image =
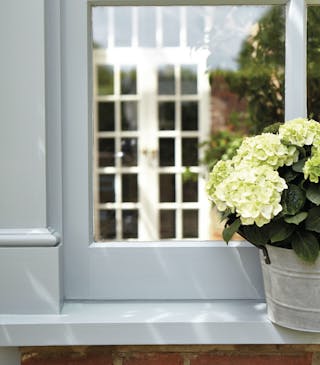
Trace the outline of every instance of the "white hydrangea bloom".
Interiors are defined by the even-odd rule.
[[[233,170],[233,162],[230,160],[220,160],[213,168],[211,173],[210,174],[208,182],[206,187],[209,197],[213,194],[217,186],[224,180],[228,177]]]
[[[223,211],[228,208],[239,217],[243,225],[250,225],[255,223],[260,227],[270,222],[272,218],[278,214],[283,209],[280,204],[282,191],[287,188],[285,180],[280,177],[278,172],[267,166],[257,166],[250,169],[245,165],[240,165],[231,172],[228,177],[219,183],[216,187],[211,196],[219,211]]]
[[[283,145],[280,137],[281,136],[269,133],[265,133],[260,135],[245,138],[242,144],[238,150],[234,160],[235,165],[240,164],[246,164],[253,167],[262,165],[271,167],[275,170],[284,165],[290,166],[291,165],[298,160],[299,153],[296,147]]]
[[[279,136],[284,142],[299,146],[301,147],[305,145],[310,145],[314,143],[314,141],[317,145],[320,141],[320,124],[314,120],[310,120],[303,118],[297,118],[286,122],[280,126],[279,131]]]

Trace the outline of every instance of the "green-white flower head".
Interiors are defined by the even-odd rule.
[[[311,145],[314,143],[319,144],[320,140],[320,124],[314,120],[310,120],[303,118],[298,118],[286,122],[280,126],[279,131],[279,135],[282,140],[286,143],[295,145],[301,147],[305,145]]]
[[[298,160],[299,153],[296,147],[282,144],[280,136],[275,134],[265,133],[260,135],[245,138],[237,152],[237,154],[234,159],[235,165],[241,164],[245,164],[251,167],[258,166],[270,166],[275,170],[284,165],[291,165]]]
[[[312,155],[305,163],[303,170],[305,179],[309,178],[310,181],[314,183],[318,183],[319,182],[320,172],[320,149],[318,149],[314,148],[312,151]]]
[[[211,196],[213,195],[215,191],[217,186],[224,180],[228,177],[233,170],[233,164],[231,160],[220,160],[213,168],[210,174],[208,182],[206,187],[208,195]]]
[[[287,188],[285,180],[280,177],[278,172],[267,166],[257,166],[250,169],[243,164],[242,166],[236,166],[227,177],[218,184],[212,192],[211,197],[220,211],[224,211],[228,208],[239,217],[243,225],[250,225],[255,223],[260,227],[270,222],[272,218],[278,214],[283,209],[280,204],[282,191]]]

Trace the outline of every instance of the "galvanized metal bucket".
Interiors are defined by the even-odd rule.
[[[300,260],[292,250],[267,246],[268,253],[270,258],[271,264],[266,264],[262,251],[260,256],[266,297],[268,316],[271,321],[279,325],[292,329],[313,332],[320,332],[320,259],[317,260],[315,264],[307,264]]]

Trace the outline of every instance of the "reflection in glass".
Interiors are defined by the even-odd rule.
[[[189,101],[187,102],[182,102],[181,105],[181,110],[182,126],[182,130],[198,130],[198,102],[193,102]]]
[[[197,202],[198,200],[198,181],[189,180],[183,182],[183,202]]]
[[[93,107],[98,133],[93,138],[96,160],[94,164],[95,184],[101,191],[95,193],[96,200],[114,203],[117,208],[117,239],[138,235],[137,215],[147,216],[152,228],[144,226],[145,219],[140,222],[143,232],[159,231],[160,238],[186,238],[221,239],[221,228],[218,215],[211,211],[201,213],[202,217],[207,217],[207,235],[200,237],[197,217],[207,205],[201,186],[204,173],[214,161],[229,151],[228,146],[239,136],[260,132],[269,123],[284,120],[284,106],[285,6],[123,6],[93,7],[92,17],[93,29],[92,59],[94,74]],[[317,41],[318,31],[319,7],[308,7],[308,112],[318,120],[320,116],[320,102],[317,94],[320,86],[317,68],[319,57]],[[185,166],[192,166],[190,177],[195,173],[200,181],[181,181]],[[154,202],[137,195],[139,191],[146,192],[152,179]],[[95,230],[100,233],[100,205],[95,206]],[[199,146],[205,141],[202,151],[205,157],[199,165]],[[139,201],[139,211],[127,210]],[[115,228],[108,228],[111,238],[115,233]],[[115,224],[115,216],[111,216],[110,227]],[[154,207],[154,217],[149,214],[150,206]],[[147,151],[140,160],[138,151]],[[154,159],[158,147],[158,162]]]
[[[114,187],[115,180],[115,176],[114,174],[110,174],[108,175],[100,175],[99,180],[99,199],[100,203],[115,202],[115,185]]]
[[[126,239],[134,238],[138,238],[138,211],[136,210],[123,210],[122,213],[122,224],[123,238]]]
[[[134,66],[122,66],[121,69],[121,94],[136,94],[137,90],[136,79],[136,67]]]
[[[198,211],[196,210],[183,210],[183,237],[186,238],[197,238],[198,236]]]
[[[320,6],[308,6],[307,37],[307,96],[308,116],[314,119],[319,122],[320,120],[320,102],[319,98],[320,82],[320,74],[319,70],[320,58],[320,31],[319,27],[320,11]]]
[[[137,178],[137,174],[122,174],[122,202],[137,202],[138,200],[138,189]]]
[[[156,47],[156,9],[153,7],[144,7],[142,6],[138,8],[139,15],[138,28],[138,43],[140,47]]]
[[[188,6],[187,9],[187,42],[188,46],[194,47],[198,47],[203,45],[205,40],[204,38],[205,34],[205,26],[204,22],[205,16],[205,12],[204,7],[196,6]]]
[[[121,104],[121,129],[124,131],[133,131],[137,130],[137,102],[135,101],[122,101]]]
[[[132,28],[132,7],[118,6],[120,7],[114,7],[114,18],[115,46],[117,47],[127,47],[131,46]]]
[[[159,177],[159,185],[160,195],[159,193],[160,198],[160,202],[175,202],[176,198],[175,195],[176,191],[175,186],[175,174],[160,174]]]
[[[163,47],[176,47],[180,45],[179,34],[180,36],[180,11],[179,7],[175,7],[171,6],[171,7],[161,7],[162,12],[163,28]]]
[[[114,75],[113,66],[107,65],[98,65],[97,69],[98,77],[98,95],[109,95],[114,93]]]
[[[136,166],[137,164],[137,138],[123,138],[121,141],[121,148],[122,162],[122,166]]]
[[[107,29],[108,29],[107,25],[108,19],[108,8],[103,6],[92,7],[92,21],[95,26],[94,26],[92,31],[93,43],[93,47],[96,48],[106,48],[108,44],[107,40],[108,38]]]
[[[99,139],[99,166],[101,167],[114,166],[115,164],[115,142],[113,138],[103,138]]]
[[[174,70],[174,66],[170,65],[163,65],[158,68],[158,94],[161,95],[173,95],[175,92],[175,81]]]
[[[172,138],[160,138],[159,141],[159,165],[162,166],[174,166],[175,162],[175,154],[174,139]]]
[[[159,130],[174,130],[175,128],[175,103],[173,102],[159,102],[158,106],[158,110],[159,118],[158,116],[159,122]]]
[[[115,113],[114,102],[100,102],[98,105],[98,125],[99,131],[114,131],[115,129]]]
[[[197,66],[195,65],[182,65],[181,68],[181,94],[197,94]]]
[[[99,214],[100,222],[100,236],[98,239],[102,240],[115,239],[116,237],[116,225],[115,210],[100,210],[100,216]]]
[[[242,134],[252,134],[259,133],[268,125],[277,121],[284,122],[284,71],[285,49],[284,45],[285,15],[283,6],[242,6],[237,7],[223,7],[212,16],[215,23],[211,36],[210,47],[216,52],[211,52],[207,62],[210,70],[210,78],[212,101],[212,128],[214,132],[225,130],[232,136],[235,131]]]
[[[175,215],[175,210],[160,210],[160,238],[163,239],[170,239],[175,238],[175,229],[176,224]]]
[[[198,139],[196,138],[183,138],[182,141],[182,165],[185,166],[197,166],[198,164]]]

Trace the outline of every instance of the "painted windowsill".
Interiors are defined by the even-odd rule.
[[[0,346],[88,345],[145,344],[159,345],[164,344],[295,344],[311,344],[320,343],[320,334],[289,330],[273,324],[266,317],[266,305],[263,301],[245,300],[230,300],[205,302],[196,301],[170,302],[110,302],[106,303],[72,302],[66,302],[60,315],[0,315]]]

